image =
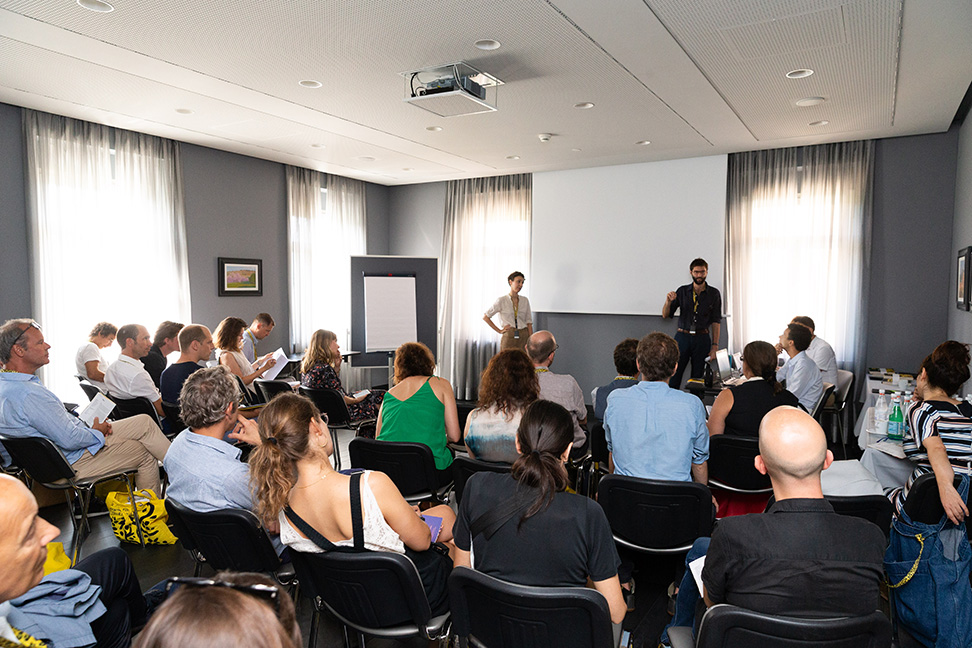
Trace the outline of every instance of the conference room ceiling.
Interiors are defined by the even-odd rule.
[[[496,0],[473,2],[466,0],[168,0],[111,0],[111,13],[95,13],[70,0],[0,0],[0,101],[387,185],[641,162],[818,143],[942,132],[948,128],[972,79],[972,2],[961,0]],[[496,112],[443,118],[405,102],[404,72],[462,60],[500,79]],[[478,39],[496,39],[502,46],[487,52],[473,45]],[[813,69],[811,76],[790,80],[787,71]],[[302,88],[300,80],[320,81],[320,89]],[[817,97],[825,101],[809,107],[795,102]]]

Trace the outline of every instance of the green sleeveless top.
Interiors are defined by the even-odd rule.
[[[447,468],[451,465],[453,458],[446,445],[447,441],[444,417],[444,405],[436,396],[429,383],[430,378],[407,400],[399,400],[387,391],[384,397],[382,413],[382,422],[379,440],[398,442],[418,442],[429,446],[433,453],[436,468],[440,470]]]

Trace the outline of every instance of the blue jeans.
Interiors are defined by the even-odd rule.
[[[689,567],[689,563],[705,555],[709,547],[711,537],[701,537],[696,540],[686,556],[685,563],[685,571],[679,589],[676,601],[675,614],[660,636],[660,643],[669,644],[668,628],[676,626],[694,627],[695,613],[698,602],[701,597],[694,578]]]

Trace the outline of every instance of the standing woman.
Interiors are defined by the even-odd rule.
[[[493,330],[502,335],[500,350],[517,348],[525,351],[526,340],[533,334],[533,326],[532,313],[528,299],[519,295],[526,279],[522,272],[516,271],[509,275],[508,280],[511,290],[509,294],[499,297],[484,315],[483,319]],[[496,326],[491,317],[498,313],[500,317],[502,328]]]

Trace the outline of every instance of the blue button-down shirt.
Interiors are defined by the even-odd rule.
[[[805,351],[801,351],[795,356],[789,359],[783,367],[777,371],[777,380],[781,382],[785,381],[785,388],[796,396],[799,402],[808,412],[812,412],[823,392],[822,376],[816,363],[807,355]]]
[[[705,421],[705,408],[698,397],[669,387],[667,382],[642,381],[631,388],[613,390],[608,398],[604,423],[608,449],[612,453],[616,474],[643,478],[676,481],[692,481],[691,464],[703,464],[708,459],[709,437]]]
[[[69,463],[74,463],[82,457],[85,451],[95,454],[104,446],[105,438],[100,432],[90,428],[78,418],[68,413],[56,395],[45,387],[35,375],[13,372],[2,372],[0,376],[0,434],[18,438],[29,437],[43,437],[48,439],[64,453]],[[9,455],[0,448],[4,463],[9,462]]]

